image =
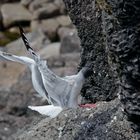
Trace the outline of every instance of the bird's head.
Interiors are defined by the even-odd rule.
[[[91,76],[93,72],[93,67],[88,65],[86,65],[82,68],[82,72],[85,78],[87,78]]]

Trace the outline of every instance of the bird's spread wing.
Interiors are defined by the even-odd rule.
[[[10,54],[11,53],[1,52],[0,50],[0,56],[6,60],[8,60],[12,61],[17,62],[28,65],[29,67],[30,65],[35,63],[33,59],[26,57],[22,56],[18,56]]]
[[[0,50],[0,54],[1,58],[5,58],[2,60],[8,60],[12,61],[17,62],[28,65],[30,68],[32,72],[32,82],[35,89],[39,94],[40,96],[46,99],[46,98],[48,99],[47,93],[45,89],[43,84],[41,75],[40,71],[39,71],[37,66],[35,65],[35,61],[33,59],[26,57],[22,56],[18,56],[14,55],[4,52],[1,52]]]
[[[32,65],[31,69],[32,75],[32,83],[34,88],[39,94],[39,95],[45,99],[47,99],[49,103],[48,97],[48,93],[46,91],[43,83],[42,78],[40,71],[39,71],[37,66],[36,65]]]
[[[59,77],[53,73],[49,68],[48,70],[48,67],[42,63],[42,65],[40,62],[39,67],[42,77],[45,88],[50,96],[51,97],[61,104],[62,104],[62,99],[61,101],[62,97],[64,99],[67,94],[69,93],[71,88],[70,89],[70,85],[68,81],[64,80],[64,79]]]
[[[56,117],[63,109],[60,107],[51,105],[47,105],[45,106],[28,106],[28,108],[30,108],[32,110],[39,112],[40,114],[48,116],[52,118]]]
[[[26,37],[22,28],[20,28],[20,31],[22,38],[27,50],[29,51],[33,58],[36,63],[37,66],[40,71],[44,85],[45,88],[51,98],[52,98],[61,104],[60,97],[61,99],[61,95],[64,99],[64,94],[65,96],[66,92],[69,92],[69,84],[65,79],[61,78],[56,75],[50,70],[46,64],[46,61],[40,59],[40,58],[31,47]]]

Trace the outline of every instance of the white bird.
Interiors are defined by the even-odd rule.
[[[20,32],[24,43],[27,49],[30,53],[32,57],[33,58],[29,58],[24,56],[18,56],[3,52],[0,51],[0,57],[4,58],[4,59],[13,61],[21,63],[26,65],[30,68],[32,75],[32,81],[34,89],[38,92],[40,96],[46,99],[51,105],[41,106],[28,106],[29,108],[38,112],[41,114],[46,115],[52,118],[57,116],[64,108],[77,108],[80,103],[78,100],[80,96],[80,92],[85,80],[85,78],[89,76],[91,71],[90,67],[86,67],[82,68],[76,75],[61,77],[60,77],[54,74],[48,67],[46,61],[41,59],[34,51],[30,46],[28,41],[25,35],[23,30],[20,26]]]

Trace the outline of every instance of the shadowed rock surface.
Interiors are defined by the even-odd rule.
[[[139,86],[140,84],[140,65],[139,61],[140,59],[140,33],[139,24],[140,14],[139,16],[140,8],[140,3],[138,0],[128,1],[129,0],[119,1],[120,0],[115,1],[107,0],[106,5],[106,6],[107,7],[102,8],[103,13],[102,14],[104,22],[104,26],[106,38],[106,47],[107,47],[110,59],[111,65],[118,78],[117,81],[119,83],[120,91],[119,90],[121,102],[123,103],[125,112],[128,117],[129,121],[133,122],[132,123],[132,127],[138,134],[138,139],[140,139],[140,90]],[[110,11],[105,8],[110,6]],[[111,16],[110,14],[111,11]]]
[[[37,139],[44,140],[136,140],[136,138],[133,132],[125,118],[126,117],[122,114],[120,104],[118,100],[115,100],[108,103],[104,102],[100,102],[98,103],[96,108],[92,109],[85,109],[81,108],[75,109],[69,109],[64,111],[57,117],[51,120],[47,118],[40,121],[38,124],[26,129],[25,132],[24,131],[23,133],[24,129],[20,131],[14,136],[12,137],[16,140],[39,140]]]
[[[93,74],[83,88],[84,96],[89,96],[89,99],[95,101],[102,100],[106,100],[113,99],[116,95],[117,91],[120,96],[121,101],[124,106],[125,113],[132,124],[132,126],[138,135],[138,139],[140,139],[140,102],[140,87],[139,89],[140,81],[140,65],[139,61],[140,57],[140,41],[139,37],[140,35],[139,24],[140,14],[139,16],[140,8],[140,2],[137,0],[130,1],[128,0],[95,0],[82,0],[74,1],[76,0],[67,1],[69,0],[64,0],[65,3],[71,18],[74,24],[76,25],[83,48],[81,57],[81,67],[85,65],[85,63],[93,67]]]
[[[76,25],[81,42],[82,47],[81,58],[81,62],[79,66],[79,69],[85,65],[91,67],[92,71],[91,77],[86,81],[82,91],[83,96],[89,102],[95,102],[99,101],[95,109],[69,109],[62,112],[57,118],[50,120],[47,118],[37,123],[31,124],[30,126],[23,129],[13,136],[13,139],[30,140],[34,139],[49,140],[53,139],[72,140],[111,140],[135,140],[140,139],[140,111],[139,90],[140,66],[139,59],[140,55],[139,46],[140,43],[139,38],[139,10],[140,5],[138,0],[129,1],[127,0],[76,0],[64,0],[68,11],[73,23]],[[30,102],[35,103],[30,100],[24,100],[24,96],[21,91],[28,92],[35,92],[31,90],[31,85],[26,83],[29,79],[25,76],[17,85],[18,89],[14,85],[12,89],[16,95],[16,91],[21,90],[20,96],[23,97],[23,104],[21,100],[14,104],[14,99],[10,95],[10,103],[7,104],[10,109],[8,113],[13,109],[14,114],[20,115],[27,110],[25,106]],[[63,76],[62,68],[65,72],[64,67],[65,63],[56,61],[56,64],[50,64],[56,67],[61,65],[62,67],[55,69],[56,73],[61,71]],[[20,123],[25,119],[19,119],[14,116],[14,120],[9,126],[14,122],[18,124],[13,126],[14,129],[17,125],[20,129],[24,124]],[[7,92],[2,100],[7,103]],[[118,93],[121,100],[117,99],[113,100],[117,95]],[[32,99],[30,95],[26,95],[28,99]],[[108,103],[102,102],[102,100],[109,101]],[[69,68],[65,71],[69,73]],[[18,109],[14,107],[18,104]],[[124,108],[124,112],[121,112],[122,108]],[[4,127],[6,132],[8,127]],[[27,85],[26,89],[23,85]],[[25,109],[21,109],[23,105]],[[5,122],[9,119],[9,116]],[[57,29],[56,27],[55,34]]]
[[[93,73],[91,77],[86,81],[82,91],[85,98],[92,102],[95,102],[100,100],[104,100],[108,101],[115,98],[116,96],[116,86],[114,81],[113,74],[108,63],[107,55],[105,46],[104,37],[102,29],[102,25],[101,10],[99,12],[98,6],[96,5],[94,0],[85,0],[77,1],[71,0],[73,1],[64,0],[67,9],[72,20],[78,31],[78,34],[81,40],[82,51],[81,54],[81,61],[80,68],[84,66],[85,64],[89,66],[93,67]]]

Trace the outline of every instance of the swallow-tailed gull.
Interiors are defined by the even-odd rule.
[[[24,43],[26,47],[32,58],[30,58],[23,56],[18,56],[14,55],[4,52],[0,52],[0,56],[5,59],[21,63],[26,65],[30,68],[31,72],[32,81],[34,89],[38,92],[40,96],[47,100],[50,105],[42,106],[28,106],[29,108],[38,112],[41,114],[46,115],[52,118],[57,116],[64,108],[77,108],[80,103],[80,101],[78,100],[80,96],[80,92],[85,80],[85,78],[89,76],[91,69],[88,67],[84,67],[75,75],[70,76],[60,77],[55,74],[48,68],[47,63],[46,61],[41,59],[39,55],[37,55],[33,49],[31,47],[26,37],[22,28],[20,26],[20,32]]]

